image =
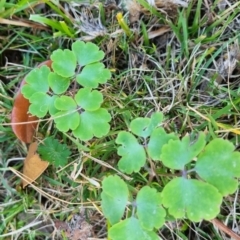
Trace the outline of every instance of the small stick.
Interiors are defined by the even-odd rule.
[[[240,240],[240,236],[238,235],[233,231],[225,225],[222,222],[215,218],[215,219],[209,221],[211,222],[216,226],[222,231],[229,235],[232,238],[236,240]]]

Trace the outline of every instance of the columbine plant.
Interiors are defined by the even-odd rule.
[[[107,134],[110,127],[108,123],[111,119],[111,117],[107,110],[101,107],[103,100],[103,96],[101,92],[95,89],[101,84],[105,83],[111,76],[110,72],[101,61],[104,57],[104,52],[100,50],[94,43],[85,43],[81,41],[77,41],[72,44],[72,50],[67,49],[63,50],[59,49],[53,52],[51,56],[52,63],[51,68],[44,66],[32,70],[26,77],[26,84],[22,88],[22,93],[30,102],[29,112],[34,115],[40,118],[44,117],[49,113],[53,119],[58,130],[65,132],[71,130],[74,136],[84,141],[90,140],[93,136],[97,137],[101,137]]]
[[[121,156],[118,166],[121,171],[130,174],[134,172],[139,172],[146,163],[147,157],[155,161],[159,161],[172,172],[177,171],[181,173],[180,177],[175,176],[164,186],[161,192],[154,188],[145,186],[138,191],[135,201],[129,191],[127,185],[119,176],[111,176],[107,177],[103,180],[102,205],[103,213],[110,222],[109,237],[114,240],[123,239],[130,240],[149,239],[154,240],[159,238],[154,231],[159,228],[164,224],[167,210],[168,214],[176,219],[181,218],[186,218],[197,223],[203,219],[210,220],[216,217],[219,212],[223,196],[226,196],[233,193],[237,190],[238,184],[237,177],[240,177],[240,153],[234,150],[234,145],[227,140],[219,139],[214,139],[207,144],[205,134],[201,132],[197,134],[187,135],[181,139],[174,133],[167,134],[163,127],[159,127],[163,119],[162,113],[154,113],[151,118],[137,118],[132,121],[130,125],[131,132],[123,131],[119,133],[115,143],[122,145],[118,147],[118,155]],[[120,221],[123,216],[127,206],[130,213],[130,217],[126,216],[124,220]]]

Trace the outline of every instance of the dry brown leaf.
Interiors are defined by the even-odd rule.
[[[164,26],[156,30],[148,32],[148,38],[151,39],[156,38],[154,37],[160,36],[166,33],[167,32],[171,31],[171,30],[168,26]]]
[[[23,172],[24,178],[22,181],[22,185],[24,189],[28,184],[29,184],[33,182],[45,171],[49,164],[50,163],[46,161],[42,161],[38,154],[35,153],[37,149],[37,142],[33,142],[35,143],[30,144],[28,153],[26,159],[25,158],[24,163]]]

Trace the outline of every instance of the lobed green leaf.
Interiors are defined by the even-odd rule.
[[[115,175],[116,176],[111,176],[104,178],[103,182],[102,183],[102,188],[103,190],[101,194],[101,200],[102,198],[101,204],[104,215],[110,222],[112,225],[120,221],[120,220],[123,216],[128,199],[129,192],[126,183],[119,177]]]
[[[177,140],[179,139],[177,135],[173,133],[167,134],[163,128],[161,126],[160,128],[154,129],[150,137],[150,138],[147,149],[149,156],[154,160],[160,160],[160,156],[162,152],[162,147],[170,141],[168,140]]]
[[[79,65],[81,66],[85,66],[85,65],[97,62],[103,59],[104,57],[104,52],[98,49],[100,48],[97,45],[90,42],[85,43],[82,41],[77,41],[72,44],[72,50],[76,57]]]
[[[138,136],[145,138],[149,137],[154,129],[162,122],[163,118],[163,114],[161,112],[157,112],[152,114],[151,118],[140,118],[140,117],[133,120],[130,124],[130,128],[132,132]]]
[[[151,188],[147,186],[145,186],[138,192],[136,200],[137,208],[137,215],[141,225],[145,230],[149,230],[150,231],[154,229],[154,228],[159,229],[165,223],[165,219],[166,213],[162,206],[161,205],[161,194],[154,189]]]
[[[81,114],[81,123],[73,132],[74,136],[79,138],[84,141],[88,141],[89,140],[95,136],[99,138],[105,136],[109,132],[110,128],[110,126],[108,122],[111,120],[111,116],[107,111],[106,109],[100,108],[98,110],[90,112],[86,111]]]
[[[143,230],[139,222],[139,220],[133,217],[130,217],[116,224],[109,229],[109,237],[113,240],[158,240],[160,239],[156,233],[151,231],[147,231]]]
[[[162,192],[162,202],[164,206],[168,209],[169,214],[177,218],[182,218],[186,217],[190,220],[195,222],[199,222],[203,219],[210,220],[216,217],[220,210],[222,200],[222,196],[215,187],[207,183],[202,182],[194,179],[188,179],[180,177],[172,180],[165,186]]]
[[[237,190],[238,186],[238,181],[239,180],[235,179],[240,177],[240,152],[234,152],[235,147],[232,143],[226,140],[220,139],[214,139],[207,145],[202,154],[200,154],[197,162],[195,168],[196,172],[198,173],[200,177],[217,188],[223,196],[226,196],[233,193]]]
[[[65,77],[63,77],[54,72],[50,72],[48,78],[49,85],[55,94],[61,94],[65,92],[68,88],[70,84],[70,79]]]
[[[42,67],[34,69],[26,76],[25,81],[26,79],[26,84],[22,87],[21,91],[25,98],[30,99],[33,94],[39,92],[46,93],[49,89],[48,80],[48,76],[51,71],[50,70],[46,65],[42,66]]]
[[[57,167],[66,165],[68,160],[67,159],[70,155],[71,153],[68,148],[66,144],[62,144],[57,140],[52,137],[47,137],[49,138],[44,139],[43,143],[41,143],[38,147],[38,151],[42,159],[49,162],[53,164]]]
[[[162,147],[162,152],[160,158],[164,165],[169,168],[179,170],[183,170],[185,165],[188,163],[202,151],[205,145],[205,134],[203,133],[199,133],[199,134],[196,138],[191,140],[191,136],[189,135],[183,137],[182,141],[178,140],[169,140],[169,142]]]
[[[52,97],[45,93],[41,92],[36,92],[31,96],[30,100],[29,100],[31,104],[29,108],[29,112],[33,115],[38,117],[41,118],[45,116],[49,110],[49,109],[52,104]]]
[[[100,108],[101,105],[103,101],[103,98],[102,93],[96,90],[91,91],[91,88],[83,88],[79,90],[75,96],[75,100],[79,106],[80,106],[85,110],[90,111],[94,111]]]
[[[123,146],[118,147],[118,152],[117,152],[119,156],[122,156],[118,163],[118,166],[120,170],[126,173],[130,174],[133,172],[137,172],[139,171],[141,167],[143,167],[146,161],[146,154],[144,148],[139,144],[137,140],[132,134],[128,132],[123,131],[118,134],[116,141],[117,144],[121,144]]]
[[[66,132],[70,130],[76,130],[80,123],[80,115],[78,112],[71,110],[65,110],[67,111],[62,111],[58,112],[55,114],[53,116],[56,126],[57,129],[63,132]]]
[[[76,103],[72,97],[66,96],[62,95],[64,96],[61,96],[57,98],[56,99],[54,104],[56,108],[56,109],[61,110],[67,111],[68,110],[73,110],[77,108],[77,104]]]
[[[72,77],[75,73],[76,66],[77,62],[75,54],[71,51],[67,49],[63,50],[59,49],[57,50],[55,50],[50,57],[53,62],[52,64],[52,68],[54,71],[54,72],[63,77]]]
[[[78,83],[84,87],[95,88],[97,88],[99,83],[101,83],[102,84],[107,82],[107,80],[109,80],[111,76],[111,72],[107,69],[105,69],[105,67],[103,63],[94,63],[89,65],[88,65],[83,68],[81,73],[77,75],[77,77],[76,78]]]

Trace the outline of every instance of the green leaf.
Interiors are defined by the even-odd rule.
[[[70,79],[68,78],[63,77],[54,72],[50,72],[49,76],[48,77],[49,85],[55,94],[61,94],[65,92],[68,88],[70,84]]]
[[[111,115],[108,113],[106,109],[101,108],[97,110],[92,112],[90,112],[86,111],[81,114],[81,123],[78,127],[78,128],[73,131],[74,136],[79,138],[84,141],[88,141],[89,140],[95,136],[99,138],[105,136],[109,132],[110,126],[108,123],[111,119]]]
[[[88,65],[83,68],[81,73],[77,75],[76,79],[78,80],[76,81],[84,87],[95,88],[97,88],[99,83],[104,84],[102,83],[106,83],[111,77],[111,74],[109,70],[105,68],[104,64],[100,63],[95,63]]]
[[[83,66],[102,60],[104,57],[104,52],[100,50],[98,46],[90,42],[85,43],[82,41],[77,41],[72,44],[72,50],[74,53],[76,57],[79,64],[79,65]]]
[[[53,52],[51,56],[51,60],[53,61],[52,66],[52,70],[53,68],[54,72],[63,77],[72,77],[75,73],[76,66],[77,62],[75,54],[71,51],[67,49],[63,50],[59,49]]]
[[[47,113],[49,109],[51,104],[52,104],[51,97],[45,93],[41,92],[37,92],[31,96],[30,100],[29,100],[31,104],[29,108],[29,112],[33,115],[34,115],[40,118],[44,117]]]
[[[58,140],[57,140],[52,137],[47,137],[38,147],[38,151],[42,159],[49,162],[53,164],[57,167],[66,165],[68,160],[67,159],[70,155],[71,153],[68,148],[67,145],[59,143]]]
[[[77,105],[76,103],[71,97],[67,96],[60,96],[62,97],[57,97],[54,104],[55,108],[59,110],[56,114],[53,115],[54,120],[58,129],[63,132],[67,132],[69,129],[74,130],[79,126],[80,122],[80,115],[78,111],[77,110]]]
[[[66,96],[62,96],[57,98],[56,97],[55,104],[56,109],[61,110],[73,110],[77,108],[77,104],[76,103],[73,99],[72,97]]]
[[[80,106],[84,109],[88,111],[94,111],[100,108],[101,105],[103,101],[103,97],[101,93],[102,92],[100,92],[96,90],[91,91],[91,89],[89,88],[81,88],[77,93],[75,97],[75,100],[79,106]]]
[[[186,217],[190,220],[195,222],[199,222],[203,219],[210,220],[216,217],[220,210],[222,200],[222,196],[215,187],[207,183],[202,182],[194,179],[187,179],[180,177],[174,179],[167,184],[164,188],[162,192],[162,202],[164,207],[168,208],[168,213],[176,218],[181,218]]]
[[[59,112],[58,108],[57,110],[55,106],[55,100],[59,97],[57,95],[53,95],[52,97],[51,95],[51,98],[49,102],[49,112],[51,116],[55,115],[58,111]]]
[[[238,186],[238,181],[239,180],[235,179],[240,177],[240,152],[234,152],[235,147],[232,143],[226,140],[220,139],[214,139],[207,145],[202,154],[200,154],[197,162],[195,168],[196,171],[202,179],[213,185],[220,191],[223,196],[226,196],[233,193],[237,190]]]
[[[168,135],[162,127],[159,128],[155,129],[154,129],[150,137],[149,143],[148,144],[148,148],[147,148],[149,156],[154,160],[160,160],[160,156],[162,152],[162,147],[170,141],[168,140],[178,140],[178,136],[173,133],[169,134]]]
[[[53,115],[54,121],[56,125],[57,129],[63,132],[66,132],[71,129],[72,130],[74,130],[79,126],[80,122],[80,115],[78,112],[71,110],[67,110],[69,111],[61,111]]]
[[[109,235],[110,239],[115,240],[158,240],[160,239],[156,233],[143,230],[139,222],[139,220],[133,217],[130,217],[116,224],[109,229]]]
[[[201,152],[205,145],[205,137],[204,133],[198,133],[200,134],[194,138],[196,139],[191,139],[190,135],[186,136],[181,140],[183,141],[177,140],[169,140],[169,142],[162,147],[162,153],[160,157],[160,158],[165,166],[170,168],[173,169],[180,170],[184,169],[184,166],[188,163]]]
[[[131,133],[124,131],[123,131],[118,134],[116,141],[117,144],[121,144],[123,146],[118,147],[118,155],[123,157],[119,160],[118,165],[119,169],[124,172],[130,174],[133,172],[137,172],[139,171],[141,167],[143,167],[146,161],[146,154],[144,148],[139,144],[137,140]]]
[[[137,215],[140,222],[143,228],[150,231],[154,229],[155,228],[157,229],[161,227],[165,222],[165,217],[166,213],[162,206],[161,205],[161,194],[156,191],[156,189],[153,189],[147,186],[145,186],[138,192],[136,200],[137,208]]]
[[[145,138],[149,137],[154,129],[162,122],[163,118],[163,114],[159,112],[157,112],[152,114],[151,118],[140,118],[140,117],[133,120],[130,124],[130,128],[132,132],[138,136]]]
[[[102,186],[103,192],[102,190],[101,197],[102,201],[101,202],[103,212],[105,217],[109,220],[112,225],[120,221],[120,220],[123,216],[128,199],[129,192],[126,183],[119,177],[115,175],[116,176],[111,176],[104,178],[103,183],[102,181]]]
[[[25,98],[30,99],[33,94],[39,92],[41,92],[46,93],[49,89],[48,80],[48,76],[50,72],[50,69],[46,66],[42,66],[41,68],[37,68],[32,70],[26,77],[26,84],[22,87],[21,91]]]

